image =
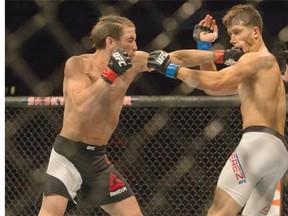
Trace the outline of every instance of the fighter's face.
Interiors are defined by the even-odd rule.
[[[255,30],[253,27],[245,26],[241,24],[235,24],[237,25],[232,25],[227,28],[227,31],[230,36],[230,43],[235,47],[242,49],[243,52],[245,53],[252,52],[255,44]]]
[[[122,33],[123,31],[123,33],[120,39],[117,43],[117,46],[120,48],[124,49],[128,54],[131,59],[133,58],[137,49],[136,38],[136,32],[134,27],[130,27],[126,26],[128,27],[124,27]]]

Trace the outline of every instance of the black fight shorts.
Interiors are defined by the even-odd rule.
[[[112,203],[123,200],[134,195],[129,185],[123,177],[110,162],[106,155],[106,146],[98,146],[88,145],[84,143],[72,141],[62,136],[58,135],[53,146],[47,170],[43,180],[43,192],[45,196],[51,194],[57,194],[65,197],[77,204],[98,206]]]

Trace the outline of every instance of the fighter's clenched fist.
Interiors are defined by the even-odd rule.
[[[168,53],[162,50],[158,50],[150,53],[148,59],[147,67],[165,75],[171,78],[175,78],[178,70],[180,66],[175,64],[172,64]]]
[[[121,49],[116,49],[118,50],[114,51],[110,58],[108,65],[103,71],[101,75],[102,78],[106,81],[110,83],[113,83],[114,79],[115,79],[125,73],[128,69],[132,67],[132,64],[127,52],[125,50]]]

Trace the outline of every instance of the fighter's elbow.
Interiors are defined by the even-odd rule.
[[[218,82],[213,82],[215,83],[211,83],[208,87],[207,90],[213,92],[217,92],[222,90],[224,86],[220,83]]]
[[[206,94],[211,95],[231,95],[238,94],[238,90],[237,86],[229,87],[224,85],[218,84],[214,84],[216,85],[210,86],[210,88],[206,88],[204,91]]]

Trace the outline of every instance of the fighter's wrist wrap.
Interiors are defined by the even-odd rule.
[[[114,81],[118,76],[115,72],[108,67],[106,67],[103,71],[101,75],[102,78],[107,82],[111,84],[114,82]]]
[[[200,50],[210,50],[212,47],[212,43],[207,41],[197,41],[197,49]]]
[[[224,50],[215,50],[214,53],[214,62],[219,64],[223,64],[224,62]]]
[[[166,69],[165,74],[166,76],[172,78],[176,79],[176,76],[178,71],[180,67],[179,65],[170,63]]]

